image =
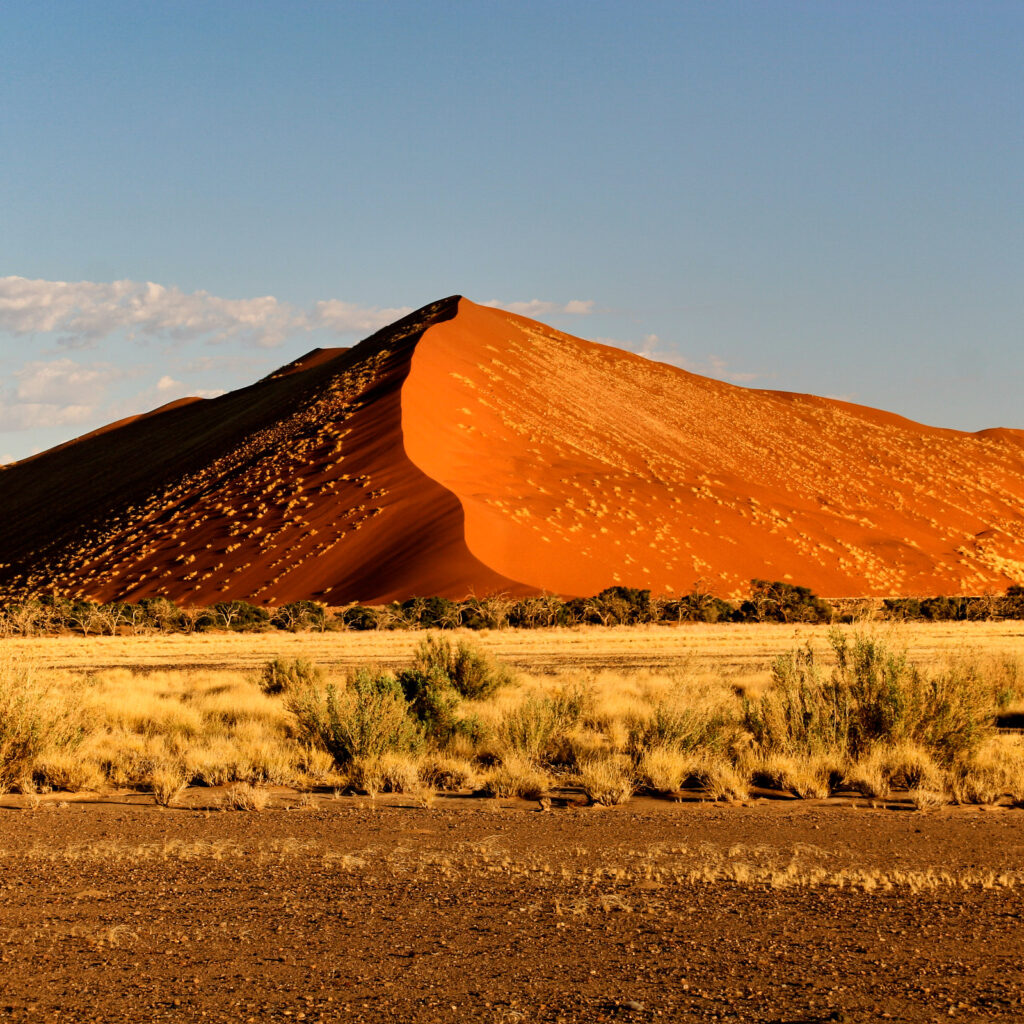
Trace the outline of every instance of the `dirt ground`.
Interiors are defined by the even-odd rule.
[[[849,1022],[1024,1020],[1024,811],[951,809],[930,813],[795,801],[754,802],[748,806],[635,801],[627,807],[540,810],[538,804],[441,798],[426,808],[399,796],[358,799],[279,792],[261,813],[216,811],[214,791],[191,790],[184,808],[157,808],[148,796],[82,802],[9,796],[0,801],[0,1016],[5,1020],[141,1021],[566,1022],[625,1021]]]

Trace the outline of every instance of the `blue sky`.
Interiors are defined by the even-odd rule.
[[[737,383],[839,396],[961,430],[1024,425],[1020,394],[1024,371],[1024,4],[1013,2],[547,2],[83,3],[8,0],[0,14],[0,457],[20,458],[115,418],[180,396],[237,387],[318,344],[350,344],[401,311],[455,292],[525,310],[557,326]]]

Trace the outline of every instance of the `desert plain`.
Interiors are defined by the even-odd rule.
[[[737,1022],[1024,1020],[1024,621],[1021,617],[1024,431],[948,431],[836,399],[734,386],[565,333],[455,295],[419,309],[351,348],[315,349],[249,386],[209,399],[182,399],[0,468],[0,1005],[6,1020],[133,1021],[733,1021]],[[489,628],[479,611],[489,600],[543,604],[556,628]],[[417,601],[436,610],[439,633],[404,628]],[[985,621],[850,621],[862,613]],[[761,614],[764,585],[775,591],[778,615]],[[320,632],[277,621],[289,607]]]
[[[1004,798],[918,803],[899,790],[873,798],[853,789],[822,798],[759,785],[718,799],[698,786],[655,797],[643,789],[621,802],[592,800],[572,773],[552,772],[531,797],[497,795],[478,779],[454,788],[420,783],[395,792],[346,786],[329,763],[286,763],[267,744],[288,739],[281,699],[260,691],[260,668],[272,659],[308,658],[339,682],[358,664],[401,668],[424,640],[423,632],[39,638],[5,641],[7,661],[90,708],[109,744],[185,758],[205,746],[207,782],[174,791],[164,805],[124,759],[119,785],[107,750],[106,778],[80,776],[75,792],[39,789],[0,797],[0,1008],[9,1020],[438,1021],[755,1021],[759,1022],[1019,1020],[1023,1015],[1024,816]],[[511,668],[511,678],[477,710],[485,717],[572,687],[592,695],[591,717],[614,735],[618,721],[676,693],[762,695],[771,685],[771,659],[808,643],[826,649],[825,626],[687,626],[485,631],[465,639]],[[881,638],[929,668],[982,655],[1008,664],[1024,655],[1024,626],[1006,622],[883,626]],[[246,747],[247,768],[216,778],[216,768]]]

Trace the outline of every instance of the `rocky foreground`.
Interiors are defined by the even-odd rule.
[[[192,791],[192,807],[161,810],[142,801],[61,804],[7,796],[0,811],[0,1006],[5,1020],[143,1021],[579,1021],[732,1021],[753,1022],[1019,1020],[1024,1016],[1024,874],[1020,873],[1024,812],[951,810],[941,814],[775,802],[748,807],[639,805],[628,809],[536,810],[537,805],[439,800],[430,807],[403,806],[401,796],[370,801],[279,794],[262,814],[203,810],[210,798]]]

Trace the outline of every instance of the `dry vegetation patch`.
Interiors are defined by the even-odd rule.
[[[834,631],[829,644],[796,646],[758,671],[684,658],[669,670],[623,669],[514,672],[479,647],[427,635],[400,667],[335,671],[305,658],[278,658],[255,669],[101,670],[45,669],[8,648],[0,665],[0,784],[24,792],[132,789],[151,792],[159,803],[173,804],[186,786],[232,786],[231,794],[264,792],[267,786],[412,795],[425,804],[435,790],[535,799],[573,791],[582,799],[607,806],[627,802],[636,792],[678,798],[688,790],[707,799],[747,800],[757,785],[806,799],[851,792],[870,799],[902,799],[923,810],[949,803],[1024,803],[1024,737],[995,730],[996,713],[1024,705],[1024,675],[1017,660],[1004,656],[919,657],[903,648],[899,632]]]

